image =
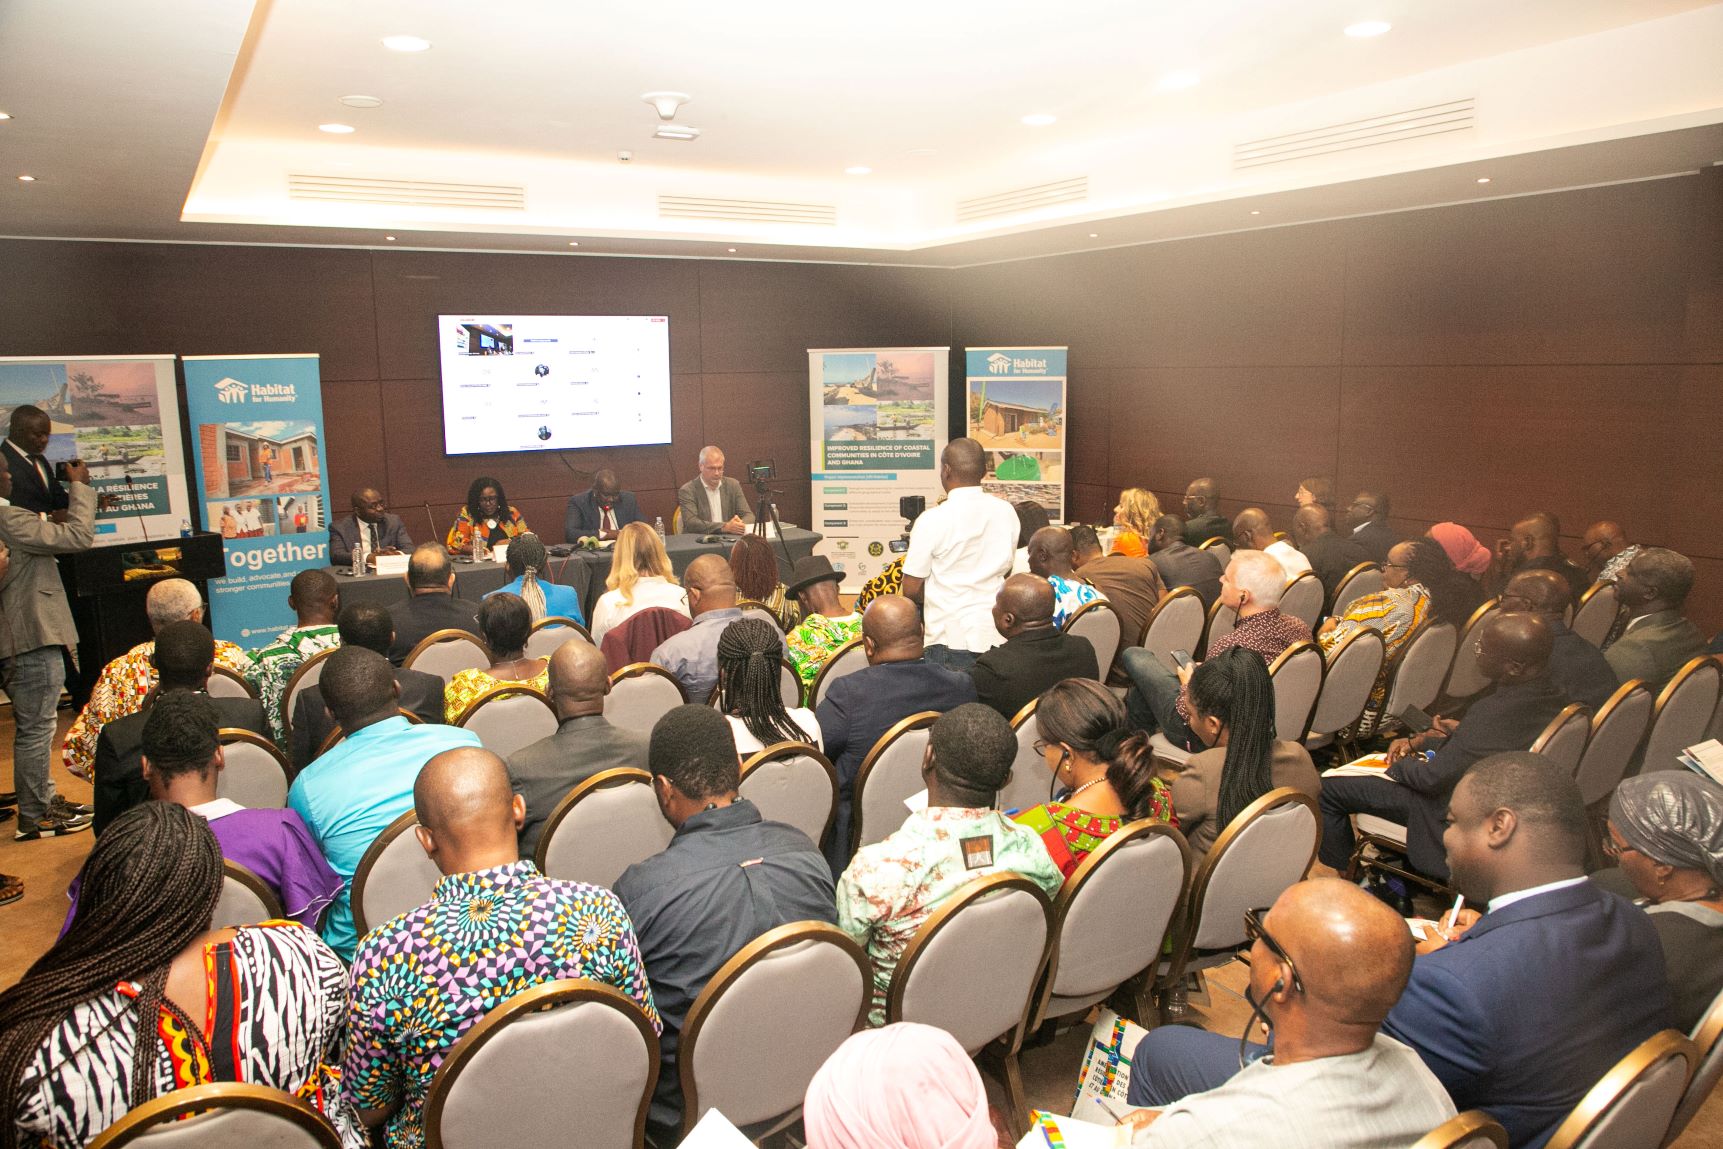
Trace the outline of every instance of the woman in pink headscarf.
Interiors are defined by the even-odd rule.
[[[917,1023],[898,1023],[854,1034],[839,1047],[813,1077],[806,1094],[803,1114],[808,1149],[1001,1149],[1011,1144],[992,1123],[984,1085],[974,1064],[954,1038],[943,1030]]]
[[[1467,528],[1452,522],[1444,522],[1433,525],[1426,534],[1439,543],[1456,568],[1476,579],[1482,577],[1490,568],[1492,555]]]

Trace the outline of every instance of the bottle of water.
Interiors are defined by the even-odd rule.
[[[350,575],[355,577],[362,576],[366,569],[365,555],[362,541],[351,550]]]
[[[193,533],[189,519],[182,518],[179,529],[181,537],[191,537]]]
[[[486,541],[476,528],[472,536],[471,558],[474,563],[486,561]]]
[[[654,530],[660,538],[666,537],[666,529],[664,520],[662,516],[656,516],[654,523]]]

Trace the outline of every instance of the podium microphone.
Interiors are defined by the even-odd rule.
[[[429,501],[424,501],[423,506],[427,514],[427,520],[430,531],[430,541],[437,541],[436,538],[438,532]]]

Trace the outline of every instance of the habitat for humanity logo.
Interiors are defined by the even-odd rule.
[[[293,403],[297,401],[296,384],[247,384],[229,377],[219,381],[214,385],[219,401],[225,404],[237,404],[248,400],[258,403]]]
[[[219,400],[224,403],[230,404],[244,401],[248,392],[248,387],[243,383],[231,378],[224,378],[215,385]]]
[[[1010,357],[1001,353],[995,352],[987,358],[986,362],[990,373],[1001,374],[1009,372],[1012,362]]]

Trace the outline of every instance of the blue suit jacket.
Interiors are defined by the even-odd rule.
[[[1409,984],[1381,1031],[1412,1046],[1444,1085],[1458,1110],[1481,1108],[1507,1128],[1513,1149],[1540,1148],[1583,1095],[1621,1058],[1643,1040],[1671,1024],[1671,1000],[1662,952],[1648,916],[1623,899],[1586,882],[1533,896],[1481,917],[1457,942],[1416,959]]]
[[[590,489],[570,497],[567,503],[565,515],[565,541],[571,543],[583,536],[596,536],[600,530],[600,513],[593,493]],[[636,496],[630,491],[619,491],[613,507],[618,530],[632,522],[645,521],[640,513]]]

